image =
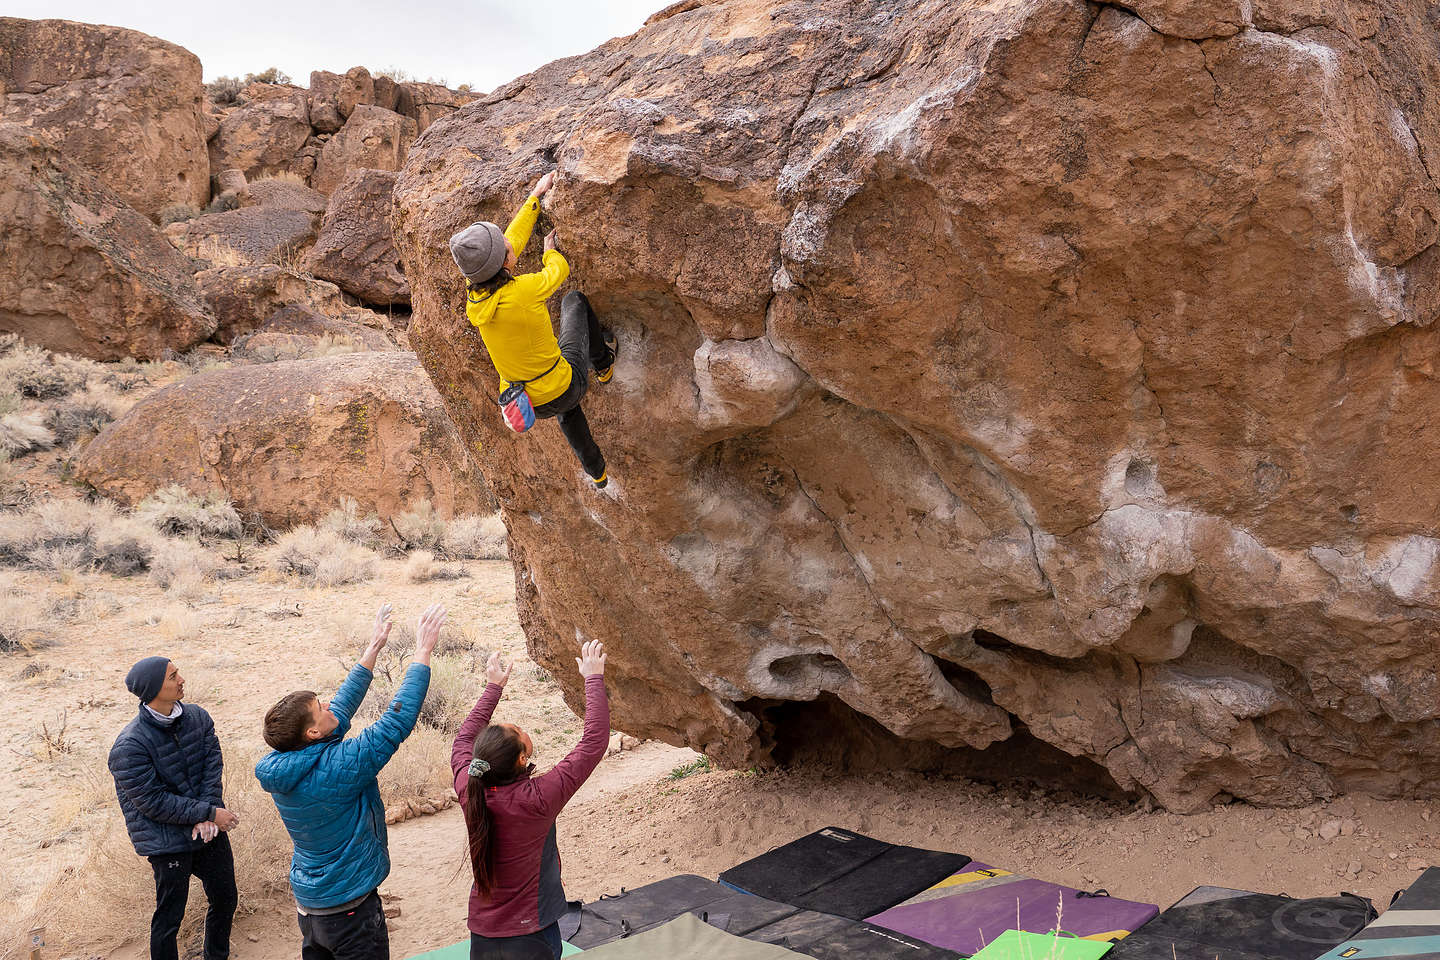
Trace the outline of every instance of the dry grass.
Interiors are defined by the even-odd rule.
[[[483,666],[474,656],[436,653],[432,656],[430,684],[420,714],[417,726],[453,734],[475,703],[483,689]],[[410,646],[393,647],[396,641],[393,637],[377,664],[370,693],[358,714],[368,720],[376,719],[387,709],[403,677],[410,660]]]
[[[163,538],[148,526],[122,514],[109,501],[46,500],[22,512],[9,514],[0,526],[0,563],[17,564],[59,573],[84,569],[98,569],[120,576],[129,576],[146,570]]]
[[[416,550],[410,554],[403,572],[405,579],[413,583],[420,583],[438,580],[453,580],[467,577],[468,573],[461,568],[437,563],[434,553],[427,550]]]
[[[109,423],[115,419],[115,410],[112,404],[91,397],[88,393],[80,398],[63,401],[52,405],[44,412],[44,425],[53,435],[55,444],[67,447],[80,440],[90,438],[97,434]]]
[[[378,560],[373,551],[345,539],[333,531],[304,525],[294,528],[282,536],[270,551],[269,563],[272,570],[286,576],[298,577],[309,585],[323,587],[368,581],[377,574]]]
[[[378,547],[382,542],[381,532],[382,524],[377,514],[361,514],[357,501],[348,496],[341,499],[339,507],[329,512],[317,525],[320,530],[333,533],[348,541],[369,548]]]
[[[28,344],[11,336],[0,344],[0,394],[13,394],[32,399],[53,399],[67,396],[84,388],[90,376],[98,371],[99,365],[92,361],[51,353],[39,347]]]
[[[212,579],[220,566],[220,560],[197,541],[189,540],[171,540],[158,546],[152,559],[149,571],[150,580],[174,596],[190,599],[199,595],[206,580]]]
[[[446,521],[436,512],[429,499],[421,499],[404,512],[398,514],[392,518],[394,529],[403,542],[402,546],[407,550],[416,548],[432,550],[439,548],[446,529]]]
[[[265,181],[275,181],[288,182],[308,186],[308,184],[304,177],[292,171],[286,170],[282,170],[264,174],[250,180],[250,184]]]
[[[44,628],[45,618],[37,603],[31,595],[8,585],[0,586],[0,654],[31,652],[49,644],[48,636]]]
[[[440,543],[441,548],[450,556],[461,559],[504,559],[508,557],[507,530],[499,512],[489,515],[469,515],[452,518],[446,525]]]
[[[204,260],[216,267],[236,267],[251,264],[251,259],[230,245],[213,236],[207,236],[200,240],[196,249],[197,258]]]
[[[57,438],[55,433],[45,425],[45,413],[42,409],[22,413],[18,412],[0,417],[0,452],[12,458],[18,457],[54,446]]]
[[[177,484],[154,492],[137,506],[134,515],[137,520],[150,525],[169,536],[223,537],[228,538],[238,537],[242,531],[241,520],[231,501],[219,495],[199,496]]]
[[[412,799],[444,800],[452,788],[453,779],[450,774],[449,761],[454,735],[435,728],[417,724],[416,729],[378,776],[382,798],[386,806]]]
[[[172,605],[151,615],[147,622],[156,628],[158,636],[165,641],[182,641],[198,639],[203,629],[203,620],[193,608],[182,603]]]

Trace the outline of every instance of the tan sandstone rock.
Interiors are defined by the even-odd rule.
[[[251,181],[263,175],[285,171],[301,172],[300,154],[311,135],[307,90],[285,85],[251,84],[242,95],[242,102],[227,113],[208,146],[211,166],[215,169],[240,168]]]
[[[339,130],[357,105],[375,103],[375,84],[365,67],[353,67],[343,75],[325,71],[311,71],[308,104],[311,127],[323,133],[333,133]]]
[[[419,82],[405,82],[398,84],[396,111],[416,121],[418,132],[422,132],[437,119],[450,113],[467,103],[477,99],[475,95],[456,91],[439,84]]]
[[[65,160],[85,165],[132,207],[154,220],[166,206],[183,203],[204,206],[210,199],[210,167],[205,145],[204,98],[200,60],[182,47],[132,30],[60,20],[26,20],[0,16],[0,118],[53,132]]]
[[[398,171],[416,136],[416,125],[412,119],[377,106],[363,104],[356,107],[342,129],[324,145],[312,182],[316,189],[329,195],[353,168],[368,168],[389,171]]]
[[[230,343],[237,337],[259,328],[283,306],[297,305],[319,314],[337,319],[355,320],[359,317],[378,318],[373,312],[350,304],[334,284],[302,275],[274,264],[242,264],[215,267],[196,273],[195,279],[218,323],[214,338],[223,343]]]
[[[197,493],[224,493],[242,513],[258,513],[267,523],[282,527],[322,517],[344,496],[354,497],[363,509],[388,517],[427,496],[441,514],[480,512],[488,499],[484,483],[413,354],[386,351],[243,366],[200,373],[151,395],[96,436],[76,462],[77,475],[109,496],[129,505],[167,484],[178,483]]]
[[[328,280],[366,303],[384,306],[409,303],[409,288],[394,244],[391,223],[391,201],[396,173],[379,170],[353,169],[333,192],[316,241],[304,260],[303,269],[318,278]]]
[[[396,188],[396,238],[412,288],[411,340],[469,441],[485,443],[484,469],[505,510],[529,650],[579,699],[579,687],[562,668],[578,635],[607,641],[615,724],[636,735],[691,745],[730,765],[857,747],[891,765],[933,748],[945,757],[1010,745],[1006,774],[1034,770],[1037,744],[1125,790],[1189,811],[1223,793],[1265,803],[1301,803],[1342,791],[1434,795],[1439,778],[1436,617],[1440,615],[1440,440],[1437,315],[1440,311],[1440,43],[1421,0],[1371,8],[1282,0],[1243,5],[1154,0],[1136,14],[1072,0],[1014,4],[735,1],[678,8],[632,36],[544,68],[435,123],[412,151]],[[584,408],[610,464],[611,490],[592,492],[553,424],[509,436],[492,409],[497,379],[463,320],[463,290],[444,240],[466,222],[505,219],[554,156],[560,176],[549,206],[577,280],[621,339],[615,382],[591,389]]]
[[[87,169],[64,161],[48,135],[18,124],[0,123],[0,300],[0,331],[13,332],[45,348],[108,361],[129,357],[153,359],[170,350],[181,351],[209,337],[217,326],[192,278],[193,263],[175,250],[149,219],[129,206]]]
[[[280,308],[254,332],[237,338],[233,343],[234,353],[256,362],[271,362],[351,352],[366,352],[400,350],[399,346],[380,330],[365,326],[353,320],[330,317],[303,306],[292,304]]]

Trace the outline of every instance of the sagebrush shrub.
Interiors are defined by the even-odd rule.
[[[242,531],[241,519],[230,500],[218,494],[197,496],[181,485],[174,484],[148,495],[135,509],[135,518],[170,536],[223,537],[228,538],[238,537]]]
[[[373,578],[377,571],[377,557],[372,551],[344,539],[333,531],[321,530],[309,525],[302,525],[281,536],[270,552],[270,566],[281,574],[297,577],[315,586],[326,587],[365,581]]]
[[[54,442],[61,446],[67,446],[82,438],[94,436],[115,418],[110,406],[97,401],[83,399],[60,402],[50,407],[44,416],[44,425],[54,436]]]
[[[0,451],[12,458],[52,447],[56,441],[56,435],[44,424],[45,416],[44,411],[32,411],[24,413],[12,413],[0,418]]]
[[[206,86],[207,93],[213,102],[221,106],[227,106],[236,103],[245,85],[244,81],[237,77],[220,76]]]
[[[405,547],[433,550],[439,546],[446,530],[446,521],[436,512],[429,499],[420,499],[407,510],[393,517],[392,521],[398,534],[405,542]]]
[[[91,373],[98,369],[98,365],[90,361],[51,353],[39,347],[16,340],[0,356],[0,395],[13,394],[32,399],[52,399],[66,396],[84,388]]]
[[[488,515],[466,515],[453,518],[447,522],[439,544],[444,552],[456,558],[479,560],[508,558],[507,530],[499,512]]]
[[[320,530],[332,532],[348,541],[372,548],[380,544],[382,523],[375,513],[361,514],[357,500],[347,496],[341,498],[339,506],[327,514],[317,525]]]

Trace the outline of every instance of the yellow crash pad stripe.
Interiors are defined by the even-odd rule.
[[[928,890],[937,890],[992,878],[1006,876],[1013,876],[1012,872],[999,869],[985,869],[951,875],[933,886]]]

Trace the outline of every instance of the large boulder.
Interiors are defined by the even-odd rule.
[[[885,763],[905,763],[912,745],[964,750],[1041,742],[1122,788],[1188,811],[1226,794],[1266,803],[1300,803],[1344,790],[1434,795],[1440,780],[1437,618],[1440,614],[1440,486],[1422,480],[1440,472],[1440,325],[1440,40],[1422,0],[1373,7],[1276,0],[1214,5],[1152,0],[1129,10],[1071,0],[998,4],[737,1],[681,5],[632,36],[546,67],[433,124],[412,151],[396,188],[396,238],[412,288],[411,340],[470,443],[485,443],[485,470],[508,518],[520,608],[532,655],[553,669],[578,706],[579,686],[561,668],[577,634],[607,640],[616,723],[633,733],[687,743],[732,766],[793,755],[798,747],[885,743]],[[590,491],[554,425],[509,436],[492,409],[497,379],[463,320],[463,289],[444,239],[469,221],[505,219],[552,161],[560,173],[549,207],[577,279],[621,341],[615,382],[592,389],[584,405],[613,477],[609,493]],[[1025,748],[1009,764],[1023,774],[1036,757]]]
[[[450,113],[477,98],[474,94],[458,92],[440,84],[420,82],[404,82],[397,85],[397,104],[395,109],[416,122],[418,132],[422,132],[437,119]]]
[[[324,144],[311,185],[328,195],[341,183],[351,169],[368,168],[389,171],[399,170],[416,136],[416,125],[412,119],[374,105],[362,104],[356,107],[342,129]]]
[[[331,317],[297,304],[282,307],[254,332],[237,338],[233,343],[235,353],[254,363],[347,353],[399,350],[399,346],[381,331],[350,320]]]
[[[318,278],[331,281],[366,303],[383,306],[409,304],[409,289],[398,254],[394,247],[391,220],[392,193],[397,174],[381,170],[353,169],[334,191],[315,243],[306,256],[301,268]]]
[[[319,217],[315,213],[287,206],[254,204],[229,211],[206,214],[165,227],[165,235],[190,256],[213,263],[236,261],[252,264],[288,261],[299,257],[299,252],[313,241],[317,235]]]
[[[368,71],[363,67],[353,67],[343,75],[325,71],[311,71],[308,103],[311,127],[323,133],[333,133],[339,130],[358,104],[375,104],[375,83]]]
[[[131,207],[87,169],[65,161],[48,135],[19,124],[0,123],[0,300],[0,331],[16,333],[42,347],[108,361],[131,357],[148,359],[188,348],[208,338],[217,326],[192,278],[193,263],[174,249],[149,219]]]
[[[378,318],[379,314],[351,304],[334,284],[303,275],[274,264],[240,264],[214,267],[198,272],[194,278],[217,321],[215,340],[228,344],[237,337],[256,330],[282,307],[297,305],[324,316],[360,322],[362,318]]]
[[[257,513],[270,525],[283,527],[321,517],[346,496],[386,518],[427,497],[442,515],[479,512],[490,506],[485,484],[413,353],[371,352],[236,367],[197,374],[153,394],[103,430],[84,450],[74,465],[79,478],[125,505],[137,502],[154,490],[176,482],[196,493],[218,493],[231,498],[243,514]]]
[[[251,201],[256,205],[304,211],[311,214],[324,214],[329,201],[325,195],[307,186],[300,178],[283,176],[263,177],[246,185]]]
[[[229,110],[209,144],[210,165],[214,170],[241,169],[251,181],[263,175],[284,172],[306,174],[303,152],[312,133],[308,110],[308,94],[305,89],[287,85],[253,84],[246,88],[239,105]]]
[[[165,207],[184,202],[202,207],[210,198],[209,165],[206,146],[201,65],[197,57],[181,47],[132,30],[60,20],[28,20],[0,16],[0,117],[54,133],[63,157],[87,166],[128,204],[154,220]]]

